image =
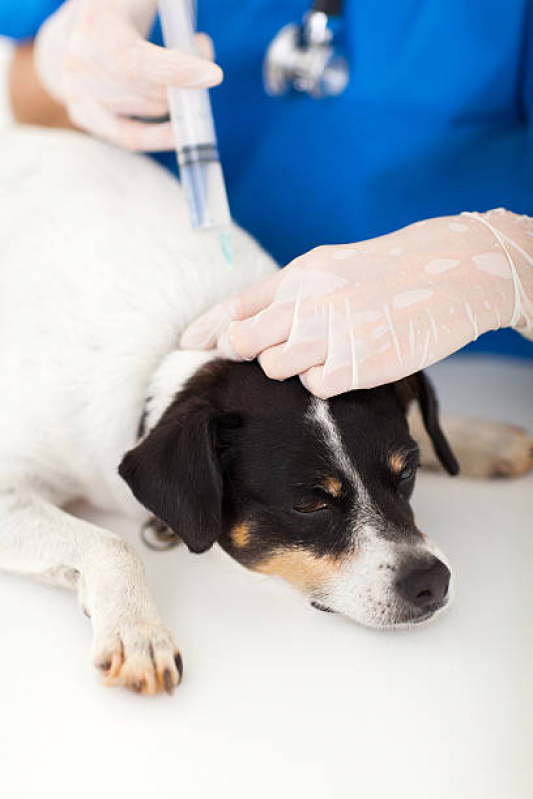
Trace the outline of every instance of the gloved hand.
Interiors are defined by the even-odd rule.
[[[174,144],[170,122],[150,123],[126,119],[130,116],[160,117],[168,111],[166,85],[175,85],[186,88],[208,87],[221,83],[223,70],[212,62],[213,52],[210,38],[199,33],[197,43],[203,58],[156,46],[144,40],[156,13],[156,0],[67,0],[42,26],[35,40],[35,67],[40,80],[50,95],[65,106],[73,123],[97,136],[132,150],[153,151],[173,149]]]
[[[247,290],[197,320],[184,332],[180,345],[187,348],[208,348],[217,345],[221,354],[234,359],[251,359],[257,356],[267,376],[280,380],[298,373],[304,385],[318,397],[328,397],[355,388],[368,388],[400,379],[439,360],[466,345],[488,330],[512,326],[533,338],[533,219],[497,209],[486,214],[465,214],[422,221],[385,236],[355,244],[319,247],[296,259],[278,274]]]

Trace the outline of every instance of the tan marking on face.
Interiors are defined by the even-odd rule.
[[[340,562],[331,556],[319,557],[302,548],[288,549],[279,548],[275,550],[264,560],[252,568],[256,571],[270,575],[277,575],[302,591],[310,591],[324,587],[337,576],[340,568]]]
[[[395,474],[400,474],[404,466],[404,459],[402,453],[395,453],[389,457],[389,463],[390,467]]]
[[[337,478],[333,477],[329,477],[321,484],[325,491],[334,497],[339,497],[341,493],[342,487],[341,481]]]
[[[246,522],[241,522],[233,527],[230,533],[231,540],[236,547],[243,548],[249,544],[250,540],[250,524]]]

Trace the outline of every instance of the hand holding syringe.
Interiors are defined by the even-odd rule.
[[[126,149],[143,152],[168,151],[175,147],[175,138],[170,121],[161,121],[168,111],[167,89],[169,85],[195,89],[217,85],[222,80],[222,70],[210,60],[207,36],[198,33],[194,39],[198,50],[170,49],[156,45],[146,40],[157,10],[157,0],[65,0],[40,28],[33,44],[33,61],[38,79],[51,97],[64,106],[72,123],[77,127]]]
[[[225,184],[219,157],[209,95],[206,89],[186,89],[170,86],[168,92],[170,115],[174,133],[181,181],[188,203],[193,227],[200,230],[212,229],[218,232],[224,260],[228,266],[232,266],[232,250],[230,232],[230,216]],[[159,9],[165,45],[194,55],[194,13],[192,0],[160,0]]]

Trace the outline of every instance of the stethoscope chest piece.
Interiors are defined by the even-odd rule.
[[[282,95],[292,90],[303,93],[315,98],[339,95],[346,87],[349,77],[348,64],[345,58],[336,52],[333,43],[333,36],[330,26],[330,14],[317,8],[328,8],[328,2],[315,2],[314,7],[307,13],[302,24],[289,24],[282,28],[272,41],[267,50],[263,67],[263,76],[265,88],[268,94],[275,96]],[[336,14],[340,13],[340,3],[335,2]]]

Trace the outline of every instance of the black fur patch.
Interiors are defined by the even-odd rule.
[[[353,546],[354,528],[360,511],[357,486],[343,472],[317,427],[307,416],[312,398],[296,378],[281,382],[268,380],[257,363],[234,363],[220,360],[209,363],[193,376],[146,438],[125,456],[118,470],[139,501],[174,531],[193,552],[205,552],[216,540],[238,561],[252,567],[274,550],[303,548],[318,556],[340,556]],[[411,400],[419,400],[428,432],[445,467],[453,474],[458,466],[439,426],[436,400],[428,379],[419,374],[399,383],[368,390],[354,391],[328,400],[328,410],[340,434],[345,452],[370,496],[381,536],[395,540],[420,540],[409,503],[416,471],[417,449],[407,428],[406,409]],[[390,469],[390,455],[401,450],[413,459],[412,478],[404,479]],[[252,522],[249,542],[239,548],[232,543],[231,530],[243,520]],[[342,485],[337,497],[324,490],[325,481],[334,478]]]

